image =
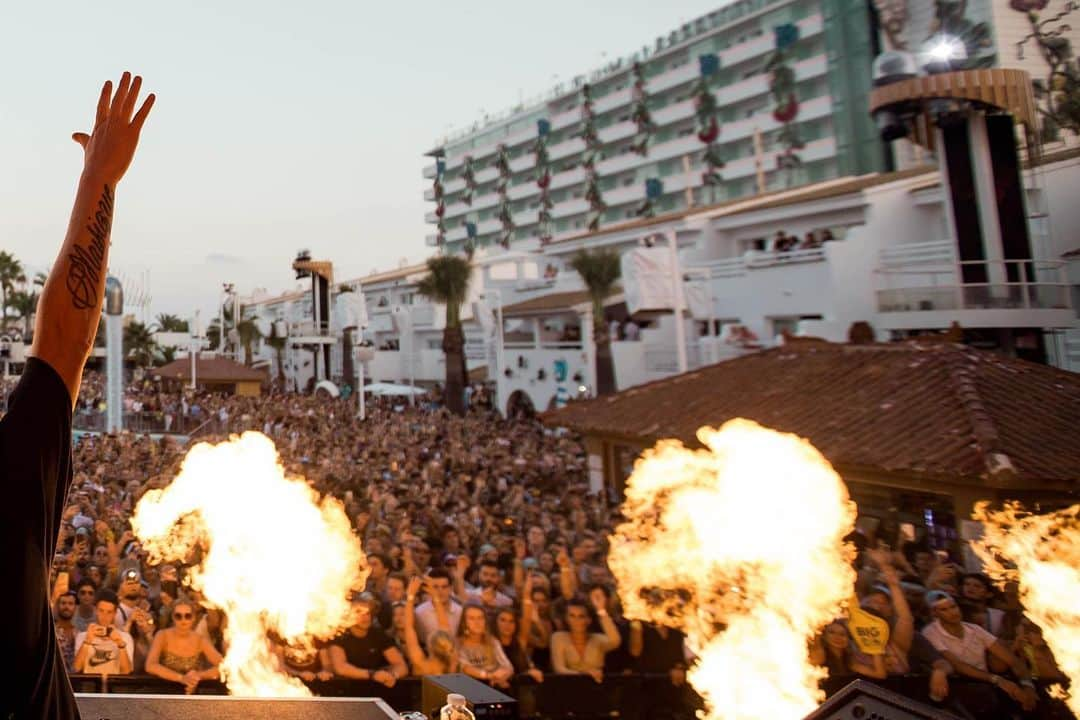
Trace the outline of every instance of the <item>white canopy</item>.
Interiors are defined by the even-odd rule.
[[[372,394],[376,396],[398,396],[423,395],[428,392],[423,388],[391,383],[380,382],[370,384],[365,386],[364,391]]]

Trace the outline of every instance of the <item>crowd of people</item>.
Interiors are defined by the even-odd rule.
[[[461,672],[501,689],[572,673],[600,682],[629,672],[664,677],[667,691],[649,699],[676,717],[691,717],[698,700],[685,683],[693,658],[680,631],[624,619],[606,558],[607,539],[618,519],[615,498],[588,492],[586,456],[578,438],[528,419],[505,420],[482,407],[456,418],[430,402],[416,407],[375,399],[363,424],[348,399],[280,394],[250,398],[195,393],[167,394],[142,381],[126,390],[129,402],[214,419],[211,442],[247,430],[259,430],[275,441],[286,470],[342,501],[367,554],[367,589],[353,598],[354,625],[338,637],[310,648],[277,647],[283,669],[310,684],[335,678],[370,680],[390,688],[407,676]],[[69,672],[147,675],[173,682],[189,693],[214,677],[226,647],[226,619],[187,585],[184,564],[152,565],[131,531],[129,519],[143,492],[166,486],[177,473],[187,448],[172,439],[126,433],[86,435],[74,445],[75,475],[53,565],[53,596],[57,634]],[[838,619],[811,645],[810,658],[827,669],[833,684],[860,677],[886,682],[892,677],[921,678],[904,691],[984,718],[1047,711],[1048,701],[1034,690],[1064,678],[1035,625],[1024,619],[1015,594],[1002,594],[983,575],[966,573],[927,544],[906,542],[883,531],[851,536],[858,549],[858,607],[888,624],[887,642],[877,649],[861,646],[850,619]],[[101,378],[90,373],[78,405],[93,408],[101,396]]]
[[[905,541],[892,525],[869,533],[855,533],[851,538],[858,551],[855,610],[829,624],[811,646],[811,660],[828,671],[832,687],[859,678],[879,682],[908,678],[893,685],[924,702],[943,704],[962,717],[993,718],[1036,717],[1071,717],[1067,708],[1044,692],[1052,685],[1069,682],[1043,638],[1040,628],[1024,616],[1015,583],[1000,589],[982,572],[967,572],[945,551],[931,548],[927,541]],[[881,634],[860,633],[860,611],[881,625]]]

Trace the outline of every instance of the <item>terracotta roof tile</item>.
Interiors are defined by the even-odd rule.
[[[668,436],[696,445],[695,432],[702,425],[718,426],[735,417],[749,418],[773,428],[806,437],[837,466],[916,475],[993,479],[1007,485],[1035,481],[1074,482],[1080,479],[1080,375],[952,344],[845,345],[807,342],[757,353],[544,414],[546,424],[566,426],[583,433],[649,443]]]

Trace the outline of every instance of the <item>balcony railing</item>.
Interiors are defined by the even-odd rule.
[[[783,251],[747,251],[741,256],[703,263],[694,264],[693,268],[708,270],[711,276],[719,278],[745,275],[748,271],[774,267],[824,261],[826,257],[824,247]]]
[[[877,290],[878,311],[883,313],[973,310],[1066,310],[1071,308],[1070,288],[1064,275],[1064,263],[1053,261],[1010,260],[1006,261],[962,261],[947,269],[880,269],[888,284],[905,286]],[[962,282],[963,275],[986,278],[985,282]]]

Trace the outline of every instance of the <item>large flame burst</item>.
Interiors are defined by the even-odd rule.
[[[313,638],[329,638],[351,623],[350,590],[362,588],[366,575],[366,565],[359,541],[339,500],[322,498],[300,478],[286,478],[272,441],[261,433],[249,432],[217,445],[199,443],[188,453],[178,477],[165,489],[149,491],[139,503],[131,523],[153,562],[198,560],[187,580],[228,617],[225,635],[228,648],[220,671],[232,694],[263,697],[311,695],[301,682],[280,672],[270,640],[272,634],[293,644],[312,648]]]
[[[1080,504],[1055,513],[1037,515],[1024,511],[1018,503],[1008,503],[1001,511],[991,511],[987,502],[976,505],[974,519],[983,523],[983,537],[972,542],[972,548],[983,562],[987,573],[1000,582],[1016,582],[1025,614],[1040,627],[1058,665],[1069,679],[1073,692],[1066,702],[1074,715],[1080,717],[1080,666]],[[1058,688],[1058,695],[1065,694]]]
[[[662,441],[639,460],[628,483],[622,512],[627,519],[615,530],[609,560],[627,616],[682,629],[699,659],[688,678],[708,704],[708,719],[802,718],[824,699],[818,685],[825,672],[808,661],[808,641],[837,614],[853,593],[854,571],[850,564],[851,550],[842,539],[853,530],[856,511],[845,486],[828,462],[809,442],[741,419],[728,422],[720,430],[701,428],[697,436],[707,449],[693,452],[674,440]]]

